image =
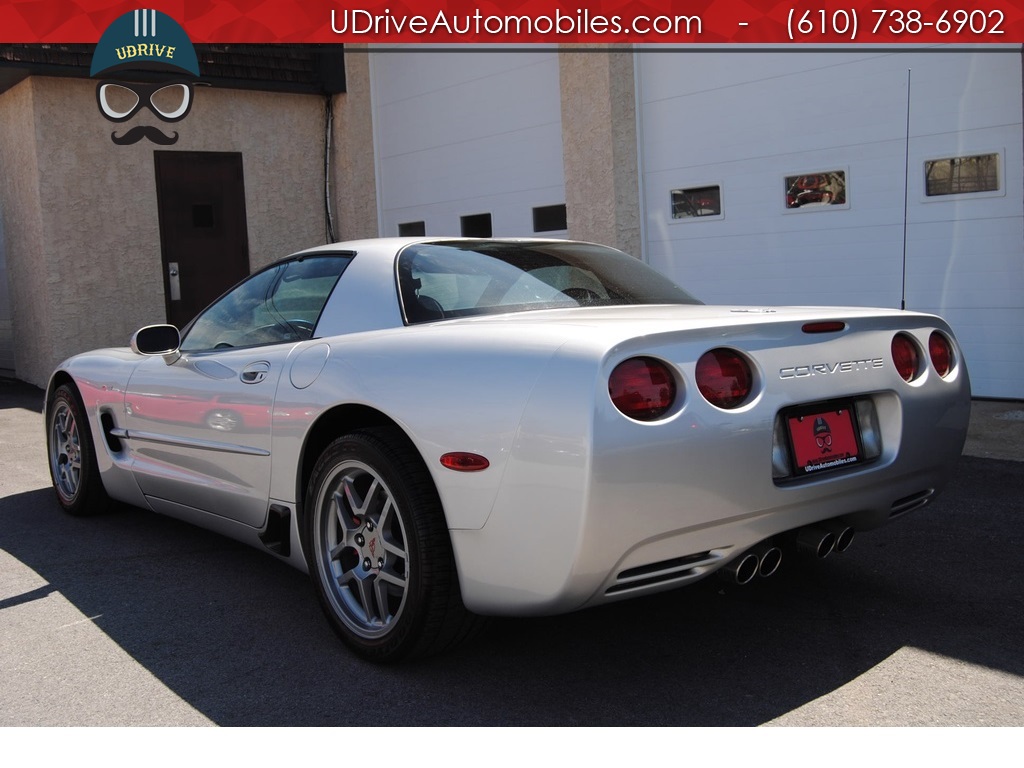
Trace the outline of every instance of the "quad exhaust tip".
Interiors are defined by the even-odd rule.
[[[795,543],[796,549],[801,552],[809,553],[819,559],[823,559],[833,552],[845,552],[851,545],[855,536],[855,531],[851,526],[835,521],[827,521],[817,525],[800,528],[788,535],[790,544]],[[768,577],[777,572],[783,560],[783,550],[769,539],[756,545],[733,560],[719,571],[720,576],[733,583],[742,585],[752,581],[757,577]]]
[[[750,582],[756,577],[769,577],[777,571],[782,561],[783,554],[781,549],[769,542],[762,542],[744,553],[722,568],[720,572],[723,577],[733,583],[742,585]]]
[[[838,524],[831,529],[836,537],[834,552],[845,552],[851,545],[855,536],[855,530],[850,526]]]
[[[797,530],[795,540],[798,550],[810,553],[821,560],[833,552],[845,552],[851,545],[855,536],[855,531],[851,526],[836,522],[827,522],[817,526],[810,526]]]
[[[824,559],[834,550],[836,542],[836,535],[825,528],[813,527],[806,527],[798,530],[795,538],[797,550],[809,553],[820,559]]]
[[[763,577],[768,577],[773,575],[777,571],[781,564],[783,556],[781,548],[768,543],[763,543],[753,550],[758,558],[758,576]]]

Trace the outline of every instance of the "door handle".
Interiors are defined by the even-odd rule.
[[[240,378],[243,383],[250,384],[256,384],[262,382],[266,377],[270,369],[270,364],[264,361],[260,361],[246,366],[240,374]]]
[[[179,301],[181,298],[179,271],[179,266],[177,262],[168,263],[168,270],[170,294],[171,301]]]

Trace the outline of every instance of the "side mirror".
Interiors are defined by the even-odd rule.
[[[176,360],[181,341],[178,329],[174,325],[161,324],[143,327],[134,333],[130,341],[130,347],[137,354],[152,356],[164,356],[173,355]]]

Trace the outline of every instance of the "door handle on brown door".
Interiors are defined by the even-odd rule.
[[[172,261],[168,266],[170,297],[171,301],[179,301],[181,298],[179,272],[178,263]]]

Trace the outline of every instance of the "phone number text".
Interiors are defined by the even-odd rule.
[[[798,41],[813,37],[856,41],[860,33],[884,41],[899,38],[911,39],[922,34],[986,40],[1005,34],[1005,13],[1000,10],[965,9],[945,10],[937,15],[932,11],[885,9],[859,10],[854,8],[844,9],[814,10],[794,9],[788,11],[787,31],[790,41]]]

